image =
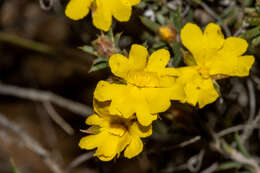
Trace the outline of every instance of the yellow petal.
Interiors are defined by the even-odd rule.
[[[219,54],[223,54],[231,56],[240,56],[246,52],[248,45],[247,41],[241,38],[235,37],[231,37],[227,38],[224,42],[223,46],[218,52]]]
[[[67,4],[65,12],[66,16],[74,20],[78,20],[81,19],[86,16],[89,12],[89,7],[90,7],[93,0],[69,0],[71,1]]]
[[[101,145],[106,138],[107,137],[107,133],[105,132],[101,132],[95,135],[89,135],[85,137],[81,138],[80,142],[79,143],[79,147],[82,149],[90,150],[95,148]]]
[[[196,78],[198,79],[195,79],[191,82],[187,83],[184,89],[185,90],[187,102],[195,106],[198,102],[199,105],[199,108],[203,108],[206,105],[211,103],[215,101],[219,96],[212,83],[211,79],[203,80],[205,79]]]
[[[217,58],[216,59],[210,66],[210,73],[211,75],[215,75],[219,74],[231,76],[241,76],[239,77],[248,76],[249,74],[250,68],[251,68],[254,62],[254,57],[252,56],[242,56],[238,57],[226,55],[222,55]]]
[[[96,8],[93,12],[93,23],[95,27],[104,31],[108,31],[112,23],[112,15],[110,9],[106,7],[105,1],[101,0],[96,0]]]
[[[140,70],[145,68],[148,54],[148,52],[146,48],[144,46],[136,44],[133,44],[131,47],[129,55],[129,63],[131,70]]]
[[[200,59],[198,57],[204,56],[203,47],[203,34],[201,30],[197,25],[190,23],[189,23],[185,25],[181,31],[181,40],[183,44],[193,55],[196,61]]]
[[[149,58],[148,63],[146,69],[146,70],[156,72],[160,72],[164,70],[166,65],[167,65],[169,60],[170,60],[170,54],[168,50],[164,49],[159,49],[161,50],[158,50],[153,53],[152,54]]]
[[[135,135],[143,138],[152,135],[152,125],[147,126],[143,126],[138,123],[139,122],[135,122],[131,125],[130,129],[130,133],[133,137]]]
[[[168,88],[142,88],[141,91],[144,95],[147,102],[147,104],[149,107],[149,109],[150,113],[154,114],[166,111],[170,106],[171,105],[170,98],[171,90]]]
[[[117,95],[117,91],[120,90],[121,86],[122,85],[114,84],[110,84],[109,82],[103,81],[99,81],[94,92],[94,98],[98,100],[99,101],[103,102],[106,101],[111,100],[113,95]]]
[[[240,56],[242,57],[238,57],[238,68],[237,68],[238,70],[233,74],[231,75],[233,76],[237,76],[241,77],[248,76],[249,74],[249,72],[251,68],[254,63],[255,59],[254,56]]]
[[[130,4],[129,3],[125,3],[121,0],[111,0],[107,1],[107,8],[110,8],[113,16],[119,21],[122,22],[128,21],[130,19],[132,8]]]
[[[102,142],[103,143],[99,145],[94,155],[95,156],[99,157],[100,156],[112,158],[118,153],[118,145],[120,138],[120,137],[112,135],[111,136],[110,134],[106,136]]]
[[[133,6],[139,4],[141,0],[123,0],[121,1],[126,1],[132,5]]]
[[[124,155],[126,158],[130,158],[129,159],[134,157],[140,153],[143,149],[143,144],[140,138],[136,136],[133,136],[130,143],[126,149],[124,153]]]
[[[204,60],[206,61],[209,61],[211,57],[211,55],[216,53],[223,45],[224,41],[224,35],[223,35],[220,27],[219,26],[219,25],[212,23],[211,23],[207,25],[204,31],[204,37],[205,41],[203,46],[205,46],[204,50],[206,54],[206,58],[209,58]]]
[[[109,60],[109,65],[113,74],[117,76],[122,78],[126,78],[128,72],[130,67],[129,68],[129,63],[127,58],[124,56],[120,54],[115,54],[111,56]]]
[[[118,152],[120,152],[124,150],[131,141],[131,137],[130,137],[129,133],[125,133],[124,136],[122,136],[118,144]]]
[[[97,114],[93,114],[86,119],[86,124],[90,125],[94,125],[103,126],[104,124],[104,119],[97,115]]]

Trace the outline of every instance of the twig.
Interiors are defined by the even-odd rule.
[[[214,163],[209,167],[202,171],[200,172],[203,173],[212,173],[216,171],[219,165],[216,161],[215,163]]]
[[[43,102],[43,105],[48,113],[52,120],[58,124],[64,131],[70,135],[73,135],[74,133],[74,129],[59,115],[51,104],[52,103],[47,102]]]
[[[5,117],[1,112],[0,115],[0,125],[3,126],[7,128],[16,134],[21,138],[24,143],[26,147],[35,153],[40,156],[47,166],[51,169],[53,173],[63,173],[63,172],[57,162],[52,159],[48,151],[44,148],[34,139],[30,136],[14,123],[5,118]]]
[[[66,167],[65,173],[67,173],[71,172],[72,169],[78,166],[84,162],[88,160],[92,157],[94,152],[89,152],[84,154],[83,154],[77,157],[71,162],[67,168]]]
[[[203,149],[199,152],[200,153],[194,156],[189,159],[187,165],[188,169],[192,172],[198,172],[200,170],[202,163],[203,158],[205,153],[205,150]]]
[[[222,20],[209,6],[203,2],[201,2],[199,3],[204,10],[221,24],[225,32],[227,37],[231,36],[231,32],[227,26],[226,26]]]
[[[53,49],[47,45],[34,41],[23,38],[15,35],[3,32],[0,32],[0,41],[2,41],[7,42],[12,44],[17,45],[24,48],[38,52],[48,54],[52,54],[52,56],[55,52],[54,49]]]
[[[249,116],[248,121],[244,130],[241,136],[241,141],[243,142],[250,136],[252,132],[252,128],[251,127],[252,123],[254,120],[255,113],[256,109],[256,99],[255,92],[253,84],[253,82],[249,79],[248,81],[247,79],[247,84],[249,92]]]
[[[32,101],[49,102],[55,104],[61,107],[71,111],[71,112],[76,113],[85,117],[89,116],[88,115],[92,114],[93,110],[89,107],[80,103],[79,103],[69,100],[57,95],[50,92],[37,90],[35,89],[28,89],[10,85],[0,83],[0,94],[5,95],[13,96],[25,99],[34,100]]]
[[[241,153],[236,150],[228,145],[224,140],[221,140],[221,141],[217,138],[216,137],[216,142],[212,145],[211,146],[213,149],[217,151],[221,154],[227,157],[236,162],[247,165],[251,166],[254,170],[254,173],[260,173],[260,167],[258,165],[257,161],[252,158],[248,158]]]

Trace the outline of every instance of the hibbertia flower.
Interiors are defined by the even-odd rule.
[[[111,83],[104,81],[99,82],[94,93],[94,98],[102,102],[110,101],[111,103],[109,110],[111,114],[121,115],[122,117],[127,118],[136,115],[137,119],[142,125],[146,126],[151,124],[153,120],[157,119],[157,114],[165,111],[171,106],[171,100],[177,100],[185,98],[182,86],[175,82],[177,80],[173,75],[178,75],[175,68],[165,68],[170,58],[170,55],[168,51],[164,49],[157,50],[148,58],[148,53],[146,47],[135,44],[131,48],[130,53],[128,58],[120,54],[115,54],[110,57],[109,63],[112,73],[124,80],[124,83]]]
[[[92,13],[93,23],[97,28],[102,30],[104,31],[108,31],[111,26],[112,22],[112,16],[116,19],[121,22],[125,22],[129,20],[132,12],[132,6],[136,5],[140,3],[140,0],[70,0],[70,1],[67,6],[65,12],[66,16],[74,20],[78,20],[83,18],[88,15],[88,14],[91,8]]]
[[[83,149],[91,150],[97,148],[97,149],[94,155],[103,161],[110,161],[115,157],[119,157],[120,153],[124,150],[124,156],[129,159],[134,157],[140,153],[143,149],[143,143],[141,139],[142,138],[150,136],[152,133],[152,125],[145,127],[141,125],[133,118],[126,119],[115,115],[111,115],[108,111],[106,103],[99,103],[95,101],[94,106],[95,113],[87,118],[86,123],[87,125],[91,125],[90,129],[86,131],[92,134],[82,138],[80,141],[79,146]]]
[[[208,104],[213,102],[220,96],[214,87],[213,83],[215,80],[223,77],[236,76],[241,77],[248,76],[250,69],[254,62],[254,57],[249,55],[243,56],[247,49],[248,45],[244,39],[236,37],[229,37],[225,39],[220,27],[216,24],[211,23],[206,26],[204,32],[195,24],[187,23],[181,31],[181,39],[183,44],[191,53],[194,59],[194,65],[186,67],[178,68],[181,73],[177,81],[184,85],[184,89],[186,96],[185,101],[195,106],[198,102],[199,107],[201,108]]]

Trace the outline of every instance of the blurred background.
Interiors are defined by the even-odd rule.
[[[107,52],[102,56],[99,50],[101,43],[93,40],[100,40],[101,32],[92,26],[91,14],[79,21],[73,21],[65,17],[64,12],[68,0],[0,0],[0,7],[0,173],[7,173],[91,173],[170,172],[235,172],[242,173],[259,171],[260,155],[259,107],[260,85],[259,63],[260,25],[260,3],[256,0],[145,0],[139,5],[133,9],[133,15],[128,23],[113,22],[113,39],[119,33],[117,44],[113,45],[116,50],[129,50],[130,45],[134,43],[145,44],[152,50],[163,48],[169,49],[175,59],[172,66],[180,66],[184,65],[181,54],[165,40],[161,37],[157,30],[159,26],[167,26],[171,28],[178,34],[181,27],[188,22],[193,22],[203,27],[211,21],[222,25],[224,36],[240,36],[249,41],[250,46],[247,53],[255,56],[256,61],[251,71],[251,77],[222,79],[219,83],[222,96],[214,103],[200,110],[187,105],[176,103],[153,124],[153,136],[144,140],[144,151],[138,156],[130,160],[121,157],[110,162],[102,162],[92,156],[93,152],[80,150],[78,143],[81,137],[86,135],[79,130],[88,128],[84,123],[87,116],[92,113],[92,102],[93,92],[98,81],[108,79],[111,74],[107,66],[94,66],[107,61]],[[176,45],[181,44],[177,34],[174,39]],[[107,39],[111,38],[111,33],[102,35]],[[238,155],[229,154],[234,151],[238,152]],[[241,157],[246,158],[246,162],[241,161]],[[79,49],[85,45],[85,50]],[[219,148],[218,142],[222,143]]]

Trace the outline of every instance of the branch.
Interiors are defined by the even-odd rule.
[[[50,92],[42,91],[34,89],[28,89],[10,85],[0,83],[0,94],[5,95],[13,96],[25,99],[34,100],[32,101],[49,102],[55,104],[72,112],[83,116],[86,117],[94,112],[93,111],[90,107],[89,107],[83,104],[79,103],[69,100],[57,95]]]
[[[57,162],[52,159],[49,152],[44,148],[34,139],[30,136],[14,123],[5,118],[5,117],[1,112],[0,114],[0,125],[4,127],[5,127],[13,132],[22,139],[26,147],[35,153],[40,156],[40,157],[45,163],[52,171],[54,173],[63,173],[62,169],[60,167]]]

